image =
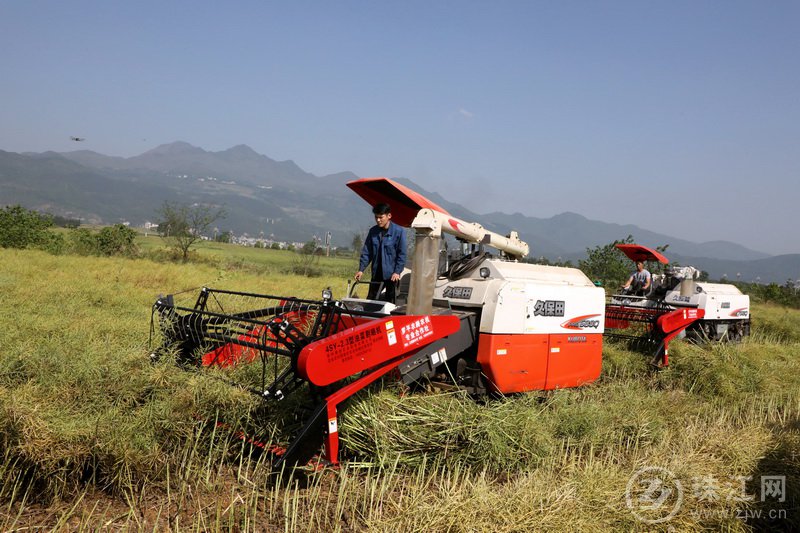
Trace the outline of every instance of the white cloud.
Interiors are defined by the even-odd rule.
[[[474,113],[471,112],[463,108],[458,109],[458,114],[468,119],[472,119],[474,117]]]

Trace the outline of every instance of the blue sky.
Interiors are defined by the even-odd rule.
[[[404,176],[478,212],[505,211],[545,218],[568,210],[605,222],[629,223],[691,241],[730,240],[767,253],[800,253],[797,209],[800,181],[800,2],[677,1],[661,2],[417,1],[373,2],[163,2],[0,1],[0,149],[14,152],[83,149],[127,157],[178,139],[214,152],[242,143],[276,160],[290,160],[318,175],[350,170],[361,176]],[[72,134],[88,139],[80,145],[68,140]]]

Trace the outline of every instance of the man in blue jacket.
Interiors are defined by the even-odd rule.
[[[378,203],[372,210],[377,224],[369,230],[362,249],[359,265],[359,270],[354,277],[356,281],[360,280],[368,264],[372,264],[372,280],[367,299],[379,299],[379,293],[382,282],[385,293],[380,299],[389,302],[395,302],[395,289],[406,261],[406,236],[403,228],[391,222],[391,210],[389,205],[385,203]]]

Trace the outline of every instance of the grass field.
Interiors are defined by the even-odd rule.
[[[357,258],[333,257],[309,257],[287,251],[233,245],[210,241],[203,241],[198,244],[197,251],[191,251],[195,261],[215,265],[227,271],[234,270],[245,270],[251,273],[263,275],[284,274],[304,265],[311,265],[315,267],[319,276],[331,280],[331,283],[342,283],[342,291],[346,285],[346,281],[357,269],[358,263]],[[137,244],[144,256],[158,259],[166,256],[163,239],[153,234],[146,237],[141,234],[137,239]]]
[[[672,343],[670,370],[650,374],[642,356],[613,343],[605,346],[602,378],[592,386],[477,402],[457,392],[404,394],[389,382],[353,401],[340,419],[344,462],[341,468],[324,470],[286,484],[270,482],[265,457],[243,452],[243,443],[211,423],[219,418],[235,426],[259,423],[251,396],[200,374],[182,371],[167,362],[152,365],[147,358],[151,306],[158,294],[205,286],[316,298],[329,285],[339,297],[356,266],[354,260],[321,258],[321,277],[309,278],[288,274],[297,255],[281,251],[250,249],[207,243],[198,251],[200,261],[184,264],[137,259],[54,256],[35,251],[0,250],[0,530],[173,530],[288,531],[301,530],[482,531],[745,530],[758,529],[797,530],[800,526],[800,311],[755,304],[752,337],[738,345],[697,346],[681,342]],[[666,505],[656,506],[658,495],[667,495]]]

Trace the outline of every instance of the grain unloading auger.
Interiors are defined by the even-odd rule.
[[[415,249],[411,271],[401,278],[397,304],[364,305],[364,301],[347,298],[335,301],[328,290],[319,301],[204,288],[196,299],[181,304],[177,295],[159,298],[153,308],[163,339],[153,358],[173,350],[180,362],[201,367],[217,367],[229,376],[225,378],[268,402],[277,402],[303,389],[314,404],[299,431],[274,466],[278,467],[304,461],[319,449],[319,436],[324,438],[324,459],[337,463],[338,441],[337,410],[346,399],[392,371],[406,384],[443,381],[473,394],[508,393],[575,387],[595,381],[600,375],[606,316],[605,292],[578,269],[522,263],[529,249],[514,231],[505,237],[459,219],[426,198],[387,178],[366,178],[347,184],[371,205],[384,201],[392,207],[393,222],[415,230]],[[462,256],[440,269],[440,251],[444,232],[461,241]],[[665,338],[687,324],[657,316],[650,329]]]

